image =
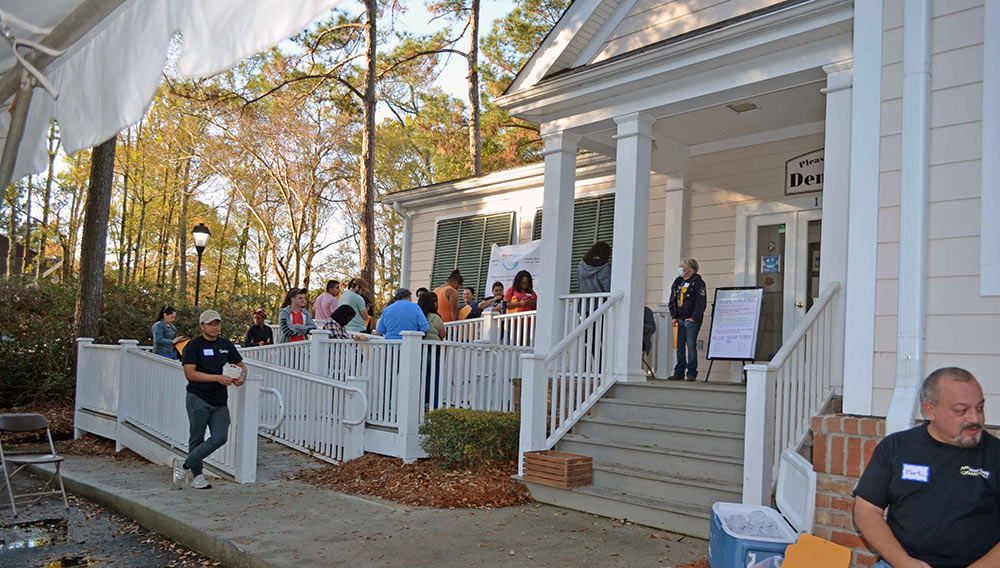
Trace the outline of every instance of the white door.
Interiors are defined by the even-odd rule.
[[[761,324],[756,355],[758,361],[769,361],[802,320],[818,294],[819,254],[819,241],[821,217],[820,200],[812,198],[787,204],[779,212],[748,212],[746,219],[743,284],[764,288]]]

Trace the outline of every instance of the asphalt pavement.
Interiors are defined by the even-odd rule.
[[[67,489],[103,505],[153,531],[227,565],[243,567],[326,566],[378,567],[417,566],[583,567],[672,566],[702,558],[707,552],[707,541],[538,503],[490,510],[424,508],[399,505],[385,500],[349,495],[286,477],[304,469],[326,465],[272,442],[261,441],[257,482],[249,485],[214,479],[212,490],[171,489],[168,467],[141,462],[95,457],[67,456],[63,469]]]

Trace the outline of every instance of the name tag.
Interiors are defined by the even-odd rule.
[[[208,357],[214,356],[214,350],[211,348],[207,348],[203,349],[203,356],[210,356]]]
[[[901,479],[904,480],[914,481],[928,483],[930,470],[929,466],[904,463],[902,466]]]

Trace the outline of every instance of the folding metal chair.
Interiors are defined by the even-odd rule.
[[[61,494],[68,510],[68,501],[61,477],[60,468],[63,458],[56,455],[48,422],[45,417],[39,414],[2,414],[0,418],[0,459],[4,475],[5,489],[9,494],[11,507],[15,517],[17,513],[15,501],[33,498],[28,504],[29,506],[37,502],[44,496],[48,495]],[[29,453],[8,455],[4,452],[2,438],[4,433],[14,433],[39,431],[45,429],[50,450],[48,454]],[[55,471],[47,481],[43,490],[31,493],[26,493],[15,495],[11,480],[16,474],[29,465],[39,465],[41,464],[55,464]],[[54,481],[58,481],[59,489],[51,489]],[[8,468],[12,466],[17,466],[12,472]]]

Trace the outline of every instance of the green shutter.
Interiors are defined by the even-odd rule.
[[[438,225],[434,261],[431,276],[430,289],[443,285],[452,271],[458,269],[463,275],[464,285],[476,288],[477,295],[481,295],[487,276],[491,246],[494,242],[500,246],[510,245],[512,240],[514,213],[509,212],[485,216],[478,216],[440,221]]]
[[[602,240],[613,246],[614,194],[599,197],[575,200],[574,207],[574,217],[571,258],[569,269],[570,277],[570,293],[579,293],[577,278],[577,265],[593,243]],[[541,239],[542,209],[536,211],[533,227],[533,240]]]

